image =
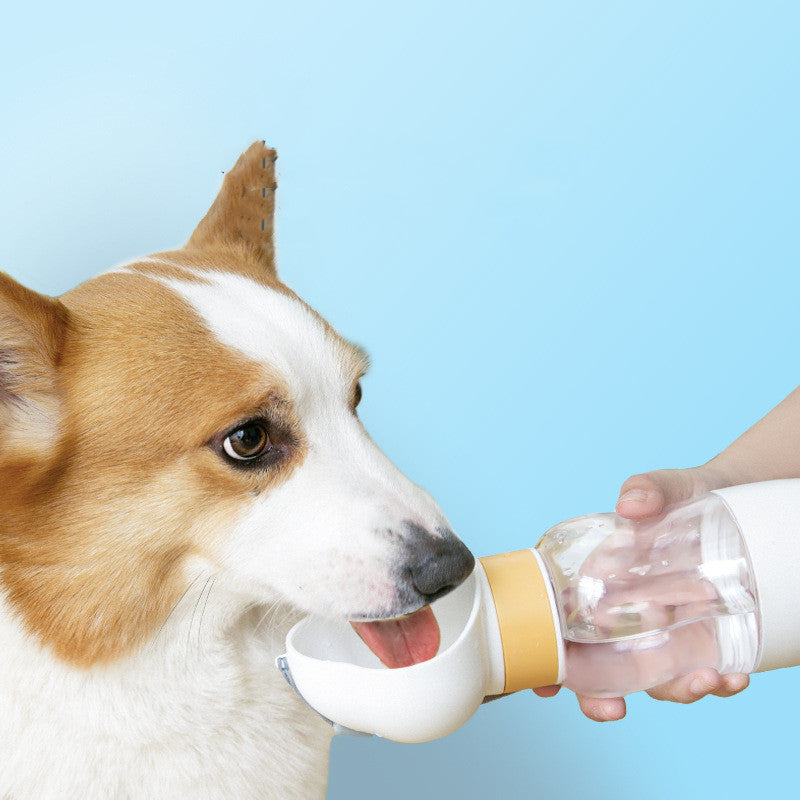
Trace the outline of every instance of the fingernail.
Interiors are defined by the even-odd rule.
[[[591,718],[595,721],[600,722],[605,722],[609,721],[608,715],[605,710],[602,706],[593,706],[590,711]]]
[[[690,692],[693,694],[698,695],[706,693],[710,690],[706,682],[701,678],[695,678],[690,685]]]
[[[639,502],[641,503],[646,501],[648,496],[648,491],[641,489],[630,489],[620,496],[617,503],[628,502]]]
[[[726,687],[729,691],[738,692],[743,690],[749,684],[749,678],[745,675],[729,675],[726,679]]]

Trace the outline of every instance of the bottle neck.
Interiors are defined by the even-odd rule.
[[[550,580],[540,556],[534,549],[529,549],[480,558],[488,581],[498,621],[505,669],[504,693],[557,684],[562,680],[564,658],[563,645],[558,614]]]

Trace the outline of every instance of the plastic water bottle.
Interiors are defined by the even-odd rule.
[[[583,516],[560,523],[546,533],[535,548],[481,558],[467,582],[432,605],[441,633],[440,651],[429,660],[397,669],[386,669],[346,623],[308,617],[290,632],[281,665],[303,698],[328,719],[341,726],[401,741],[426,741],[454,731],[475,712],[485,697],[558,683],[592,696],[621,696],[652,687],[704,666],[726,673],[747,673],[800,664],[800,587],[795,576],[800,549],[800,479],[744,485],[716,491],[672,507],[658,517],[636,522],[608,513]]]

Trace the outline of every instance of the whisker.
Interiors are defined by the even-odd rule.
[[[187,633],[186,664],[188,668],[190,646],[191,648],[191,637],[195,616],[201,600],[206,589],[212,579],[211,577],[207,578],[202,590],[199,594],[194,606]]]
[[[244,616],[252,610],[257,607],[263,605],[263,601],[258,600],[252,601],[243,607],[240,613],[240,616]]]
[[[281,607],[281,601],[274,601],[269,605],[254,629],[253,635],[256,635],[259,629],[268,618],[273,617]]]
[[[253,631],[253,635],[256,635],[259,629],[264,622],[271,613],[271,606],[268,606],[262,615],[255,627]]]
[[[192,580],[179,598],[173,606],[171,610],[160,626],[158,631],[156,637],[160,636],[164,628],[174,612],[201,576],[199,575]]]
[[[208,589],[202,609],[198,626],[198,637],[201,632],[205,610],[216,579],[216,575],[211,579],[211,583]]]

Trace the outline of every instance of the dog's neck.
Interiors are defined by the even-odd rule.
[[[181,600],[156,636],[140,651],[116,663],[82,670],[61,662],[26,633],[8,602],[0,598],[0,750],[0,797],[37,798],[191,797],[196,798],[312,798],[324,796],[331,728],[301,703],[284,681],[273,662],[296,615],[284,607],[249,606],[242,598],[229,596],[209,583],[198,582]]]

